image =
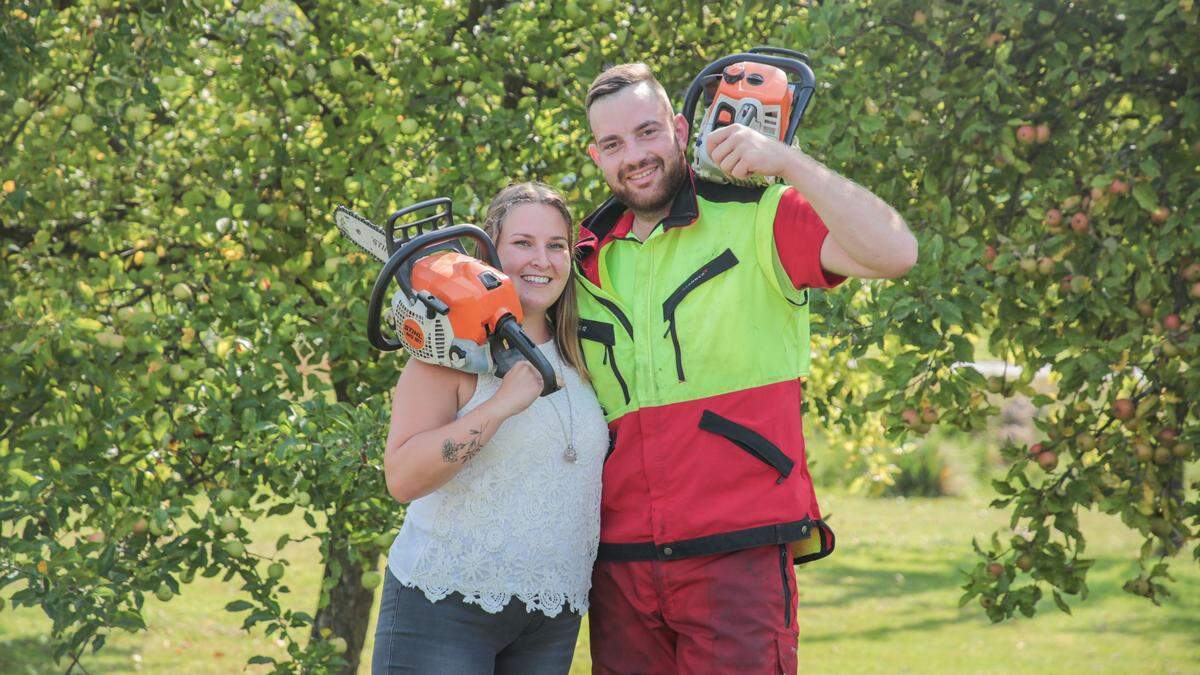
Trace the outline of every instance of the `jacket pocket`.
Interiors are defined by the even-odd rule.
[[[578,333],[581,339],[594,341],[604,346],[604,354],[603,365],[608,365],[621,389],[624,400],[627,405],[631,401],[627,385],[622,376],[615,357],[615,332],[613,324],[580,318]]]
[[[708,262],[691,275],[663,302],[663,316],[668,325],[668,331],[663,337],[670,336],[673,344],[678,380],[682,382],[686,380],[682,360],[682,355],[676,327],[675,314],[677,307],[684,298],[698,286],[726,271],[738,264],[738,260],[731,249],[726,249],[723,253]]]
[[[724,437],[779,473],[776,484],[782,483],[790,474],[794,466],[794,461],[788,457],[775,445],[751,429],[708,410],[704,410],[698,428]]]

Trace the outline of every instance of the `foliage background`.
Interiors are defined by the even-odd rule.
[[[377,470],[381,421],[400,362],[371,352],[362,337],[370,265],[339,240],[329,214],[341,202],[380,220],[389,210],[434,195],[451,195],[462,220],[474,220],[490,195],[511,180],[540,179],[562,188],[581,213],[604,198],[602,181],[581,152],[589,138],[580,103],[587,83],[608,64],[635,59],[650,62],[677,102],[693,73],[710,60],[760,43],[808,51],[821,85],[799,139],[804,150],[882,195],[908,218],[920,238],[922,263],[903,281],[852,284],[821,299],[809,414],[864,489],[896,482],[895,443],[936,425],[980,430],[1002,394],[1025,393],[1042,408],[1037,432],[1056,464],[1046,472],[1017,444],[1002,451],[1007,472],[993,485],[1013,525],[982,544],[963,588],[995,621],[1087,591],[1086,539],[1077,515],[1090,507],[1118,515],[1144,542],[1126,589],[1158,601],[1173,553],[1195,555],[1200,503],[1183,476],[1196,440],[1197,204],[1200,114],[1194,2],[802,2],[405,2],[60,1],[0,4],[0,280],[0,336],[9,347],[0,362],[0,583],[15,604],[40,606],[52,620],[68,663],[115,629],[139,630],[146,594],[168,598],[196,574],[222,577],[245,593],[228,607],[287,643],[287,657],[258,657],[282,670],[357,661],[380,553],[403,510],[388,500]],[[249,522],[290,512],[304,513],[320,542],[324,573],[315,613],[281,606],[289,561],[247,551]],[[989,378],[966,366],[982,352],[1020,368]],[[1043,125],[1045,138],[1019,139]],[[1039,370],[1050,386],[1033,390]]]

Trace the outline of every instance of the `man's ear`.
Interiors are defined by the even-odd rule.
[[[690,125],[688,120],[681,114],[676,114],[672,121],[676,134],[677,141],[681,151],[685,151],[690,139]]]
[[[587,153],[594,163],[599,164],[598,157],[598,149],[595,143],[589,143],[587,147]]]

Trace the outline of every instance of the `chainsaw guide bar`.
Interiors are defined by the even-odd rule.
[[[363,250],[382,262],[386,263],[390,257],[387,249],[386,236],[382,230],[364,217],[343,206],[337,206],[335,212],[335,221],[338,228],[343,234]]]

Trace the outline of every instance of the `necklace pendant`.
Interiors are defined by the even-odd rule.
[[[564,453],[564,458],[569,462],[574,464],[577,460],[577,454],[573,444],[568,444]]]

